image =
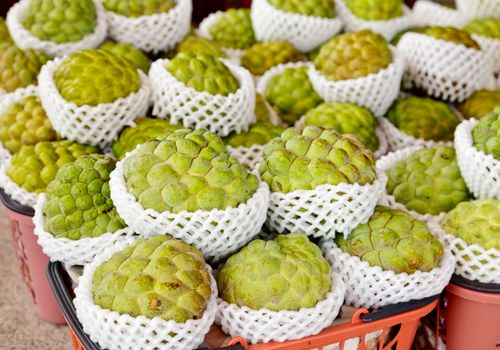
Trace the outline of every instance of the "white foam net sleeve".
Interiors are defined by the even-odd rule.
[[[455,132],[455,146],[459,168],[469,190],[473,193],[476,198],[487,199],[500,199],[500,160],[495,159],[492,155],[486,154],[482,151],[477,150],[473,145],[472,132],[473,128],[477,125],[478,120],[472,118],[461,123],[457,128]]]
[[[377,117],[383,116],[399,94],[401,82],[405,67],[403,55],[393,48],[391,48],[393,55],[393,62],[387,67],[377,72],[364,77],[354,79],[334,81],[329,80],[325,77],[311,64],[308,73],[311,82],[316,92],[327,102],[339,101],[342,102],[352,102],[370,109]]]
[[[414,25],[419,26],[451,26],[461,28],[468,23],[470,19],[466,15],[459,11],[442,5],[438,3],[426,0],[419,0],[414,4],[412,11],[413,11]]]
[[[332,240],[326,240],[322,242],[321,247],[326,258],[343,279],[346,286],[346,304],[356,307],[373,308],[378,308],[392,304],[420,299],[440,294],[449,282],[455,268],[455,259],[449,250],[445,248],[444,253],[437,267],[428,272],[416,271],[412,274],[402,273],[396,273],[390,270],[384,271],[380,266],[370,266],[368,262],[360,260],[357,256],[353,256],[340,250]]]
[[[342,21],[338,18],[324,18],[316,16],[310,16],[286,12],[273,6],[266,0],[253,0],[251,8],[251,17],[256,39],[261,42],[276,41],[286,41],[290,43],[301,52],[308,52],[319,46],[339,32],[342,27]]]
[[[110,103],[105,103],[94,106],[85,105],[79,106],[64,99],[58,90],[54,80],[54,74],[58,67],[66,57],[48,62],[42,67],[39,77],[39,93],[42,105],[54,129],[65,138],[79,143],[97,146],[104,148],[115,140],[121,130],[139,116],[144,115],[147,111],[149,106],[150,86],[147,76],[138,70],[141,83],[139,90],[130,94],[126,97],[118,99]]]
[[[472,36],[479,44],[484,51],[490,56],[493,63],[493,69],[495,73],[500,72],[500,39],[490,38],[474,34]]]
[[[317,334],[323,329],[330,326],[337,316],[343,303],[346,289],[341,277],[331,269],[331,291],[327,293],[325,299],[317,303],[315,307],[311,308],[303,308],[297,311],[273,311],[266,309],[254,310],[245,306],[241,307],[235,304],[230,304],[219,298],[217,301],[218,305],[217,310],[216,322],[221,325],[223,331],[232,337],[241,336],[252,344],[273,341],[281,342],[289,340],[300,339],[304,337]]]
[[[98,1],[94,1],[96,12],[96,21],[94,31],[83,38],[79,41],[73,42],[68,42],[59,44],[54,42],[39,39],[35,36],[22,25],[23,17],[29,6],[30,0],[21,0],[12,6],[9,11],[7,17],[7,24],[10,34],[17,46],[23,50],[34,49],[39,50],[50,56],[62,56],[80,51],[86,49],[93,49],[100,45],[101,42],[105,40],[107,32],[107,25],[106,18],[102,4]]]
[[[7,164],[9,163],[11,159],[11,155],[9,151],[3,147],[3,145],[0,141],[0,165],[3,164]]]
[[[472,19],[479,18],[483,18],[492,17],[496,18],[500,17],[500,3],[496,0],[456,0],[457,9],[465,15]]]
[[[159,118],[168,119],[175,124],[180,124],[188,128],[209,130],[223,137],[234,131],[238,133],[242,131],[247,131],[249,126],[255,122],[255,88],[252,76],[247,70],[232,63],[227,60],[222,60],[239,82],[240,86],[237,91],[226,96],[218,95],[213,95],[205,91],[199,92],[176,79],[164,66],[170,61],[166,59],[159,59],[152,64],[149,74],[152,86],[154,103],[153,114]]]
[[[305,67],[309,67],[313,64],[306,62],[288,62],[290,63],[279,64],[270,68],[260,77],[256,86],[256,91],[263,96],[264,96],[266,88],[270,81],[274,76],[282,74],[286,69],[295,68]]]
[[[97,267],[110,258],[114,253],[124,249],[131,244],[132,240],[121,242],[95,258],[94,262],[86,266],[76,289],[74,303],[78,319],[82,323],[83,329],[93,341],[97,343],[103,348],[111,350],[151,350],[155,349],[176,350],[190,350],[199,346],[203,341],[215,319],[217,308],[217,285],[212,275],[210,266],[205,266],[210,274],[211,281],[210,285],[212,294],[208,301],[207,306],[201,318],[188,320],[184,323],[178,323],[174,321],[166,321],[159,317],[149,318],[143,316],[135,317],[102,308],[94,303],[92,289],[94,273]]]
[[[232,156],[240,161],[240,163],[246,166],[251,170],[257,169],[256,167],[261,158],[263,151],[265,145],[255,144],[250,147],[241,146],[235,147],[227,146],[228,150]]]
[[[409,32],[403,35],[397,46],[398,50],[404,55],[407,67],[405,80],[417,87],[425,90],[431,96],[452,102],[462,102],[477,90],[486,87],[490,84],[493,73],[491,57],[484,52],[422,34]]]
[[[7,170],[9,167],[12,159],[9,158],[0,163],[0,186],[8,196],[22,205],[33,207],[36,203],[38,199],[38,194],[36,193],[30,192],[25,189],[21,187],[10,178],[7,174]]]
[[[106,15],[108,22],[110,37],[118,42],[126,42],[142,50],[156,54],[162,51],[167,51],[174,48],[188,34],[191,24],[192,4],[192,0],[176,0],[176,6],[167,12],[137,17],[133,18],[120,15],[110,11],[106,11]]]

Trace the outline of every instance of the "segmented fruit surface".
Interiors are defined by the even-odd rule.
[[[467,24],[464,28],[464,30],[471,34],[475,34],[486,37],[496,39],[500,39],[500,19],[490,18],[486,18],[484,19],[477,19],[473,20]]]
[[[223,13],[217,21],[213,24],[209,30],[210,34],[215,42],[225,48],[240,49],[245,49],[252,46],[256,41],[250,16],[250,9],[229,9]]]
[[[459,105],[457,107],[462,114],[465,118],[471,118],[479,119],[485,116],[489,113],[493,111],[497,105],[500,105],[500,91],[492,90],[479,90]]]
[[[477,149],[491,155],[496,159],[500,160],[500,107],[495,109],[495,111],[484,117],[480,119],[479,123],[473,128],[472,132],[473,146]]]
[[[436,26],[434,27],[429,27],[423,30],[422,33],[433,37],[439,39],[446,41],[452,42],[456,44],[462,45],[468,48],[471,48],[476,50],[480,50],[481,48],[479,45],[472,37],[469,33],[463,30],[452,27],[440,27]]]
[[[275,7],[287,12],[310,16],[313,16],[327,18],[335,18],[335,5],[334,1],[328,0],[269,0],[269,3]]]
[[[226,55],[219,46],[214,42],[205,38],[191,35],[185,38],[179,45],[177,49],[178,52],[191,52],[195,54],[199,54],[206,53],[216,57],[221,57],[225,59]]]
[[[251,48],[246,49],[241,59],[242,66],[246,68],[254,75],[261,75],[274,66],[281,64],[292,62],[297,62],[302,60],[302,54],[289,43],[287,42],[268,42],[266,43],[255,43]]]
[[[100,49],[114,54],[121,57],[127,61],[133,66],[137,69],[141,69],[144,73],[148,74],[151,62],[147,55],[143,52],[132,45],[127,43],[116,43],[112,41],[106,41],[98,48]]]
[[[177,5],[175,0],[103,0],[103,4],[107,10],[111,11],[123,16],[130,17],[137,17],[157,14],[160,13],[166,13]]]
[[[274,138],[280,136],[285,129],[284,127],[276,126],[268,121],[259,121],[252,125],[247,132],[235,133],[230,134],[228,137],[224,138],[224,142],[228,145],[232,147],[250,147],[253,145],[265,145]]]
[[[404,13],[403,9],[404,1],[402,0],[382,0],[384,1],[376,0],[344,0],[350,10],[355,16],[364,20],[371,21],[387,20],[402,16]]]

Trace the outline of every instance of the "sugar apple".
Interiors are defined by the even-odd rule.
[[[74,42],[82,40],[86,36],[93,33],[96,25],[97,14],[93,0],[29,0],[27,8],[22,20],[22,25],[36,37],[42,40],[58,43]]]
[[[120,160],[125,157],[126,153],[135,149],[137,145],[142,144],[148,141],[152,140],[166,132],[171,132],[180,128],[181,126],[172,124],[166,120],[149,118],[139,118],[135,120],[135,126],[130,126],[122,130],[117,140],[112,144],[112,150],[115,157]]]
[[[335,5],[334,1],[328,0],[305,0],[307,1],[299,0],[269,0],[269,3],[275,7],[287,12],[310,16],[313,16],[327,18],[335,18]]]
[[[500,160],[500,106],[495,111],[480,119],[477,125],[473,128],[472,133],[473,146],[480,151],[482,151],[486,154],[492,155],[495,159]]]
[[[452,27],[443,27],[435,26],[426,28],[422,32],[423,34],[442,40],[452,42],[456,44],[462,45],[468,48],[471,48],[477,50],[481,50],[479,45],[472,37],[469,33],[463,30]]]
[[[353,79],[366,76],[373,73],[376,73],[390,65],[393,59],[391,51],[387,42],[382,35],[365,29],[357,32],[350,32],[335,37],[322,46],[319,53],[314,62],[316,68],[329,80],[344,80]]]
[[[291,233],[287,235],[280,235],[271,241],[255,240],[229,258],[220,270],[217,280],[220,297],[228,303],[248,307],[255,310],[266,309],[273,311],[279,311],[283,310],[296,311],[302,308],[311,308],[324,299],[332,287],[330,279],[330,268],[328,263],[322,255],[321,250],[302,233]]]
[[[73,161],[77,158],[86,154],[97,153],[98,150],[94,147],[82,145],[68,140],[47,142],[46,141],[40,142],[35,145],[22,146],[18,152],[13,155],[11,162],[7,170],[7,174],[16,184],[30,192],[39,193],[44,192],[47,186],[55,177],[58,169],[65,164]]]
[[[179,323],[183,323],[190,319],[198,319],[202,317],[211,294],[210,279],[203,256],[199,250],[180,240],[175,239],[168,235],[160,235],[150,238],[137,240],[129,247],[112,255],[109,259],[97,267],[94,273],[92,291],[95,304],[103,308],[134,317],[144,316],[148,318],[159,317],[167,321],[172,320]]]
[[[484,19],[477,19],[473,20],[466,25],[463,29],[467,32],[471,34],[475,34],[486,37],[496,39],[500,39],[500,19],[490,18],[486,18]]]
[[[285,129],[284,127],[274,125],[268,121],[259,121],[252,125],[247,132],[236,133],[234,132],[225,138],[224,137],[224,142],[228,145],[232,147],[250,147],[253,145],[265,145],[274,138],[280,136]]]
[[[70,55],[59,65],[54,74],[55,85],[64,99],[80,106],[85,105],[95,106],[101,104],[110,103],[120,98],[123,98],[139,90],[141,83],[137,69],[125,59],[112,53],[102,50],[84,50]]]
[[[58,135],[53,128],[43,109],[39,98],[34,96],[29,96],[20,101],[9,106],[3,115],[0,115],[0,141],[3,145],[10,153],[14,154],[20,149],[22,145],[33,145],[42,141],[54,141],[58,139]]]
[[[264,99],[261,94],[257,93],[256,95],[255,112],[256,120],[259,121],[268,121],[270,117],[271,114],[269,109]]]
[[[302,60],[302,54],[289,43],[287,42],[268,42],[264,43],[257,43],[246,50],[241,58],[241,65],[246,68],[254,75],[259,76],[265,73],[269,69],[277,65],[292,62],[297,62]]]
[[[402,16],[404,13],[403,9],[404,1],[402,0],[382,0],[384,1],[376,0],[345,0],[345,3],[353,14],[357,17],[367,21],[372,21],[387,20]]]
[[[386,171],[388,177],[387,188],[388,193],[394,196],[397,202],[404,204],[407,208],[421,214],[428,214],[437,215],[443,212],[447,212],[454,208],[457,204],[470,198],[470,194],[461,174],[457,163],[455,151],[452,147],[439,146],[431,148],[418,150],[407,158],[398,162],[391,168]]]
[[[307,126],[300,132],[292,128],[288,129],[282,133],[281,137],[275,138],[265,146],[259,171],[262,179],[268,184],[273,192],[288,193],[297,190],[311,190],[322,184],[338,185],[344,183],[365,185],[374,181],[376,177],[375,164],[375,158],[354,135],[342,135],[333,130],[328,130],[313,126]]]
[[[425,223],[416,219],[404,210],[397,210],[378,205],[367,223],[357,226],[346,239],[343,235],[336,235],[335,240],[337,245],[343,251],[357,257],[373,266],[379,266],[384,270],[391,270],[397,273],[406,273],[411,274],[417,271],[427,272],[437,267],[444,250],[440,242],[431,232]]]
[[[497,105],[500,105],[500,91],[492,90],[479,90],[459,105],[457,107],[462,114],[465,118],[471,118],[479,119],[486,115],[494,110]]]
[[[146,16],[161,13],[165,13],[169,11],[176,6],[176,0],[103,0],[103,4],[108,11],[111,11],[123,16],[128,17],[135,17]]]
[[[441,224],[444,230],[448,233],[460,238],[465,241],[468,245],[477,244],[487,250],[492,249],[500,250],[500,215],[497,214],[500,212],[500,200],[486,199],[467,201],[459,204],[445,216]]]
[[[128,190],[139,202],[144,208],[164,212],[178,213],[184,210],[191,212],[201,209],[207,211],[214,209],[224,210],[228,207],[236,207],[240,204],[246,202],[258,188],[258,180],[256,176],[250,173],[234,158],[230,156],[221,139],[212,132],[201,130],[180,129],[173,132],[165,133],[156,139],[145,143],[138,147],[135,154],[124,159],[124,175]]]
[[[151,62],[148,56],[143,52],[132,45],[127,43],[117,43],[108,40],[101,45],[99,49],[103,50],[121,57],[130,63],[134,67],[137,69],[141,69],[144,73],[148,74]]]
[[[223,13],[213,25],[209,29],[210,34],[215,43],[225,48],[238,49],[242,50],[251,47],[256,41],[250,16],[250,9],[229,9]]]
[[[327,129],[333,129],[342,134],[354,134],[369,150],[374,151],[378,150],[379,146],[379,140],[376,132],[377,122],[372,112],[365,108],[352,103],[333,102],[331,103],[324,103],[306,113],[305,116],[305,125],[318,126]]]
[[[439,141],[452,141],[454,137],[454,132],[459,122],[458,118],[450,107],[445,103],[429,98],[425,98],[410,96],[395,101],[387,113],[387,117],[391,123],[404,133],[419,139]]]
[[[206,53],[216,57],[220,57],[225,58],[227,56],[218,45],[214,42],[205,38],[191,35],[185,38],[178,46],[177,51],[180,52],[191,52],[197,54]]]
[[[308,78],[307,67],[302,67],[298,68],[286,68],[283,72],[272,77],[269,81],[264,92],[265,98],[276,111],[282,120],[290,124],[294,123],[308,111],[319,105],[322,101],[321,97],[317,94]]]
[[[397,33],[396,34],[391,40],[390,42],[393,46],[397,46],[397,45],[403,36],[405,34],[410,32],[415,33],[422,33],[425,29],[427,27],[410,27],[402,30]]]
[[[7,42],[12,42],[12,39],[9,32],[8,28],[6,24],[6,20],[2,17],[0,17],[0,43]]]

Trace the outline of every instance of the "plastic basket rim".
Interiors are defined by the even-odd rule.
[[[35,212],[33,208],[29,206],[23,205],[14,200],[7,194],[5,192],[1,187],[0,189],[0,201],[7,209],[12,211],[18,214],[33,217]]]

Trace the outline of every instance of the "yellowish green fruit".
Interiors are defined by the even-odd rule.
[[[457,107],[458,109],[465,118],[472,118],[479,119],[485,116],[494,110],[496,106],[500,105],[500,91],[492,90],[479,90],[472,95],[459,105]]]

